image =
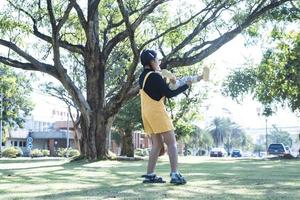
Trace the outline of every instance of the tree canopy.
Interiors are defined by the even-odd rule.
[[[32,89],[30,84],[30,80],[24,75],[15,72],[11,69],[5,66],[0,65],[0,102],[2,99],[2,114],[3,132],[7,135],[9,129],[12,129],[18,127],[23,127],[25,121],[25,117],[29,115],[33,108],[33,104],[30,100],[30,96]],[[5,137],[2,138],[5,139]]]
[[[292,32],[286,34],[275,31],[272,33],[276,40],[280,40],[275,48],[269,49],[265,52],[261,63],[256,67],[249,67],[242,69],[235,70],[227,79],[223,86],[225,94],[230,96],[235,99],[241,99],[246,94],[253,94],[253,97],[267,107],[273,104],[277,104],[286,105],[291,108],[292,111],[296,112],[300,112],[300,37],[300,33]]]
[[[274,125],[271,131],[268,140],[269,138],[269,144],[274,143],[282,143],[286,146],[287,146],[291,147],[293,144],[293,140],[290,135],[289,132],[281,130],[279,128]]]

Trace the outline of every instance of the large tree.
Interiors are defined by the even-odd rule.
[[[139,87],[135,79],[139,74],[138,66],[140,53],[143,48],[157,46],[163,56],[161,67],[166,68],[173,68],[194,65],[212,54],[240,33],[263,17],[279,11],[283,8],[288,9],[293,8],[292,0],[235,0],[197,1],[193,7],[191,1],[145,0],[130,0],[126,1],[98,0],[79,1],[73,0],[59,0],[55,1],[47,0],[24,0],[20,1],[6,0],[0,15],[0,45],[9,49],[12,53],[0,56],[0,62],[18,68],[43,72],[57,79],[68,92],[78,107],[81,114],[80,125],[82,130],[81,145],[81,153],[91,159],[103,159],[107,156],[106,137],[112,125],[114,117],[126,101],[137,94]],[[85,85],[83,91],[70,77],[70,73],[75,70],[84,73]],[[67,61],[71,58],[77,60],[80,66],[73,66]],[[174,12],[175,3],[182,2],[178,9],[178,13]]]
[[[7,67],[0,64],[0,107],[0,111],[3,111],[0,115],[0,120],[2,120],[2,124],[3,142],[5,141],[9,129],[13,129],[17,127],[22,128],[25,122],[25,118],[29,115],[33,108],[33,104],[30,100],[30,95],[32,88],[29,80],[24,74],[15,72],[11,69]]]

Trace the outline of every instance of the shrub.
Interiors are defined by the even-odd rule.
[[[57,155],[60,157],[70,157],[79,156],[80,154],[80,152],[78,150],[70,148],[59,148],[57,151]]]
[[[57,153],[58,156],[61,157],[65,157],[67,149],[68,148],[58,148]]]
[[[18,157],[22,157],[23,155],[23,151],[20,147],[16,147],[14,148],[18,151],[17,156]]]
[[[43,157],[44,156],[42,152],[42,150],[38,149],[33,149],[32,151],[31,149],[30,156],[33,157]]]
[[[21,155],[24,153],[22,152],[23,153],[20,152],[21,150],[14,147],[9,147],[5,148],[2,152],[2,156],[5,157],[11,158],[15,158],[19,155]]]
[[[69,148],[67,151],[67,153],[66,157],[70,157],[79,156],[80,154],[80,152],[78,150]]]
[[[49,156],[50,155],[50,151],[45,149],[41,150],[41,151],[44,157]]]
[[[148,156],[149,154],[149,149],[142,149],[138,148],[135,150],[135,154],[138,156]]]

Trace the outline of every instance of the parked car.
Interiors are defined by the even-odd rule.
[[[231,156],[232,157],[242,157],[242,151],[238,149],[236,149],[232,151]]]
[[[290,153],[282,143],[272,143],[274,144],[270,144],[268,148],[268,152],[267,150],[268,155],[274,155],[283,156],[289,154],[290,154]]]
[[[227,155],[227,153],[225,149],[223,148],[212,148],[212,150],[210,152],[210,157],[223,157]]]

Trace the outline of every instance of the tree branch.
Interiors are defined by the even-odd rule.
[[[137,81],[127,93],[126,98],[124,100],[125,102],[132,98],[133,97],[134,97],[139,93],[140,87],[138,82]]]
[[[76,108],[76,106],[73,101],[71,97],[67,94],[67,92],[64,88],[60,87],[53,86],[52,83],[50,86],[48,82],[48,84],[45,84],[42,89],[44,90],[44,92],[65,102],[68,106],[72,106],[72,107]]]
[[[169,61],[165,60],[161,65],[161,67],[164,68],[167,66],[170,68],[180,66],[187,66],[192,65],[202,60],[210,55],[220,48],[222,46],[231,40],[245,29],[248,27],[260,17],[272,9],[279,6],[290,0],[282,0],[280,1],[272,1],[271,3],[260,9],[259,10],[255,9],[256,12],[251,13],[244,21],[244,22],[231,31],[225,33],[221,36],[212,41],[208,41],[211,45],[197,54],[193,56],[189,57],[183,57],[181,58],[179,57],[168,60]],[[188,53],[192,53],[191,51]]]
[[[128,74],[129,80],[130,78],[134,72],[136,67],[138,63],[139,53],[139,49],[138,51],[137,45],[135,41],[135,38],[134,31],[132,28],[132,26],[129,20],[129,18],[127,10],[126,10],[122,0],[117,0],[119,5],[119,7],[125,22],[127,30],[128,30],[129,38],[131,47],[134,57],[134,59],[132,63],[130,68],[129,69]]]
[[[53,29],[56,27],[56,20],[54,14],[53,5],[52,7],[52,2],[51,0],[47,0],[47,8],[49,16],[50,22],[52,26],[52,30]]]
[[[23,58],[31,63],[36,67],[40,67],[45,64],[40,62],[30,55],[28,54],[16,45],[14,43],[1,39],[0,40],[0,45],[1,45],[13,50],[14,51]],[[56,74],[56,78],[58,75],[59,74]]]
[[[129,36],[129,34],[128,27],[127,29],[119,33],[109,41],[105,47],[103,47],[103,52],[105,62],[106,61],[112,50],[118,43],[122,41]],[[151,3],[147,9],[143,10],[145,11],[141,13],[134,23],[132,23],[131,28],[134,32],[136,29],[141,23],[145,18],[147,16],[159,5],[165,2],[170,1],[168,0],[156,0]]]
[[[127,72],[127,78],[126,82],[122,85],[122,87],[114,97],[110,99],[109,103],[108,104],[108,109],[112,114],[114,109],[114,111],[117,107],[114,106],[118,105],[121,105],[128,95],[128,92],[133,83],[134,79],[133,75],[139,60],[139,51],[136,44],[134,34],[134,29],[133,31],[132,26],[130,23],[128,13],[126,9],[122,0],[117,0],[118,2],[119,8],[120,10],[126,25],[127,30],[128,30],[131,48],[133,52],[133,60]],[[116,107],[114,108],[111,107]]]
[[[76,11],[81,25],[87,34],[87,22],[85,18],[82,10],[78,4],[77,3],[76,1],[74,7]]]
[[[32,20],[33,24],[33,34],[39,38],[49,43],[52,43],[52,39],[51,37],[44,34],[43,34],[38,30],[37,25],[38,20],[34,18],[31,14],[22,8],[18,7],[15,5],[10,1],[8,1],[10,5],[14,7],[16,9],[26,14]],[[81,45],[77,45],[71,44],[65,41],[59,40],[60,45],[61,47],[66,49],[72,52],[79,53],[79,54],[83,54],[83,46]]]
[[[83,55],[84,53],[84,47],[81,45],[77,45],[71,44],[65,41],[59,40],[60,45],[61,47],[70,51],[76,53]],[[43,40],[49,43],[52,43],[52,39],[51,37],[41,33],[41,31],[40,33],[35,25],[34,30],[34,35]]]
[[[205,28],[211,23],[221,14],[222,10],[222,9],[226,7],[226,1],[225,1],[216,8],[213,12],[209,18],[204,21],[203,20],[196,26],[191,34],[190,34],[179,44],[163,59],[166,60],[170,58],[183,48],[193,39]]]
[[[17,68],[27,70],[37,71],[46,73],[56,78],[58,78],[58,73],[56,69],[51,65],[46,64],[44,63],[40,63],[37,65],[35,65],[31,63],[24,63],[19,61],[4,57],[0,56],[0,62],[6,65],[8,65]]]
[[[64,12],[63,16],[59,21],[56,28],[57,28],[58,33],[62,27],[68,18],[68,17],[70,13],[70,12],[74,6],[76,2],[75,0],[70,0],[70,2],[67,7],[66,11]]]
[[[174,31],[179,28],[185,25],[186,25],[201,14],[206,11],[209,11],[214,5],[211,7],[210,6],[212,5],[208,4],[206,7],[206,8],[203,9],[194,15],[192,16],[187,20],[178,24],[175,26],[171,27],[163,32],[159,34],[155,37],[149,40],[143,44],[141,45],[140,49],[144,49],[144,47],[154,41],[155,41],[160,38],[173,31]],[[205,17],[207,15],[206,13]]]
[[[37,60],[30,55],[26,53],[14,44],[10,42],[0,39],[0,45],[1,45],[5,46],[14,51],[23,58],[30,62],[31,63],[24,63],[14,60],[0,56],[0,62],[1,62],[8,65],[26,70],[32,70],[37,71],[44,72],[58,79],[63,85],[72,97],[77,104],[80,108],[81,112],[86,112],[84,113],[90,112],[90,108],[84,97],[80,91],[72,82],[72,81],[67,75],[65,71],[63,73],[53,66],[48,64],[42,63]]]
[[[107,33],[112,29],[120,26],[125,22],[124,18],[119,21],[120,22],[113,23],[112,18],[111,16],[108,20],[107,18],[108,17],[106,17],[108,25],[107,26],[104,30],[103,33],[104,43],[103,41],[103,46],[104,48],[106,44],[107,46],[107,37],[108,39]],[[134,10],[128,14],[129,17],[138,12],[139,12],[148,7],[151,1],[152,0],[148,0],[148,1],[145,5],[138,9]]]
[[[125,96],[122,100],[123,101],[117,101],[115,100],[119,97],[117,95],[112,98],[107,104],[106,109],[109,112],[105,113],[109,116],[114,116],[120,109],[122,104],[132,98],[138,94],[140,88],[138,82],[128,90]]]

